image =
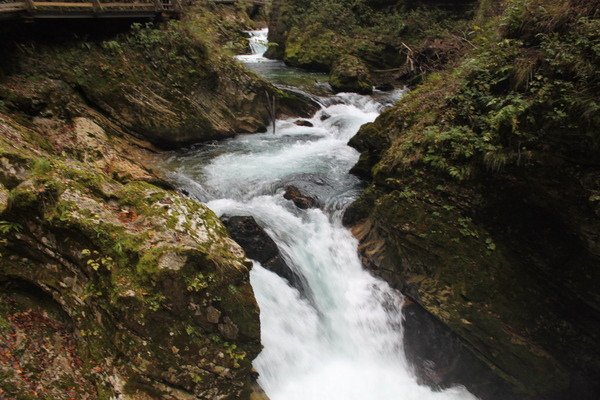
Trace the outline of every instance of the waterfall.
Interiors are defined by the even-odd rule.
[[[278,131],[246,135],[174,156],[170,163],[175,179],[190,193],[208,204],[217,214],[252,215],[275,241],[290,268],[304,279],[306,287],[299,290],[290,286],[287,281],[256,263],[251,272],[251,281],[261,312],[261,336],[264,349],[253,363],[260,376],[258,382],[271,400],[474,400],[474,396],[460,386],[438,392],[418,384],[404,353],[402,331],[402,295],[363,269],[357,253],[357,241],[341,223],[342,210],[360,193],[360,181],[347,173],[358,159],[358,153],[346,144],[364,123],[373,121],[387,104],[402,95],[399,91],[374,97],[351,94],[343,94],[323,99],[324,107],[304,126],[298,126],[293,119],[278,121]],[[321,207],[302,211],[283,196],[285,187],[292,184],[317,199]],[[262,44],[255,44],[256,59],[263,50]],[[267,31],[258,31],[264,37]]]

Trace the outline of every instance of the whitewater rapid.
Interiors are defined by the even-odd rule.
[[[309,121],[312,126],[297,126],[294,119],[277,121],[277,131],[251,135],[242,135],[234,139],[178,154],[170,161],[177,183],[220,215],[252,215],[275,241],[290,268],[304,279],[305,286],[299,290],[290,286],[287,281],[256,263],[251,272],[251,282],[260,308],[261,337],[264,348],[253,364],[259,375],[258,383],[272,400],[471,400],[476,398],[461,387],[438,391],[419,385],[405,357],[402,336],[402,295],[363,269],[357,253],[357,241],[341,223],[342,210],[359,194],[360,182],[347,172],[358,160],[358,153],[346,144],[362,125],[375,119],[386,105],[401,96],[400,91],[377,97],[343,94],[322,99],[325,106]],[[283,197],[285,187],[292,184],[317,198],[321,208],[302,210]],[[266,45],[253,46],[254,55],[242,58],[243,62],[260,62]],[[265,43],[266,31],[251,32],[254,43]]]

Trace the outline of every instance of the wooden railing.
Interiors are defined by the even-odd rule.
[[[0,2],[0,17],[10,15],[14,17],[47,18],[93,17],[93,16],[106,17],[148,16],[157,15],[162,13],[171,14],[179,14],[182,10],[181,0],[139,0],[128,2],[124,1],[120,2],[96,0],[86,1],[42,1],[26,0],[20,1]]]
[[[233,4],[238,2],[238,0],[210,0],[214,3],[219,4]],[[250,3],[257,5],[263,5],[267,3],[267,1],[265,0],[249,0]]]

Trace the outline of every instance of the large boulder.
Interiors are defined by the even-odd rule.
[[[213,212],[204,205],[153,184],[160,181],[139,163],[146,156],[124,136],[112,136],[88,118],[75,118],[68,124],[52,118],[35,118],[25,126],[0,112],[0,201],[0,254],[0,398],[28,398],[34,390],[52,399],[85,398],[229,398],[248,399],[253,383],[252,360],[260,351],[259,311],[249,280],[250,263]]]

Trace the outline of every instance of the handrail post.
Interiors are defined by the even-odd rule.
[[[27,6],[28,11],[33,12],[35,8],[35,6],[33,0],[25,0],[25,2]]]
[[[183,7],[181,1],[179,0],[174,0],[174,2],[176,6],[175,8],[180,12],[184,11],[183,10]]]
[[[97,13],[102,11],[103,9],[101,4],[99,0],[92,0],[92,2],[94,6],[94,12]]]

